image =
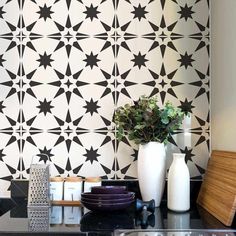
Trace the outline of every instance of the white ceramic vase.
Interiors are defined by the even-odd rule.
[[[185,162],[185,154],[179,153],[174,153],[173,156],[173,161],[170,167],[168,174],[168,178],[167,199],[167,203],[168,209],[180,212],[189,210],[190,206],[190,177],[189,170]]]
[[[142,197],[143,201],[148,201],[154,198],[155,202],[155,206],[158,207],[160,204],[164,190],[166,173],[166,155],[165,148],[163,143],[154,142],[150,142],[139,146],[138,159],[138,177],[140,190]]]

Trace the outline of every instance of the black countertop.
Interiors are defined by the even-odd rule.
[[[0,218],[0,235],[5,235],[48,234],[46,235],[52,234],[56,235],[61,234],[68,235],[72,234],[83,235],[112,235],[115,230],[128,230],[136,235],[144,229],[146,233],[142,236],[150,235],[146,232],[159,232],[159,234],[155,234],[155,236],[162,236],[174,230],[174,235],[176,236],[176,232],[186,232],[182,236],[187,236],[189,232],[198,232],[195,236],[203,236],[202,231],[210,233],[213,230],[225,230],[224,234],[219,235],[224,236],[230,235],[234,230],[236,233],[235,221],[231,228],[225,226],[203,209],[197,205],[193,204],[188,212],[182,213],[176,213],[168,210],[164,201],[159,208],[156,208],[154,214],[149,213],[148,220],[148,225],[141,225],[142,220],[139,214],[136,213],[134,205],[123,211],[109,212],[92,212],[82,207],[71,207],[53,206],[45,211],[42,207],[38,212],[30,212],[25,203],[15,207],[4,214]],[[29,215],[33,215],[34,217],[30,219]],[[218,236],[215,232],[212,236]],[[160,234],[164,230],[165,234]],[[122,234],[125,236],[124,231]]]
[[[136,212],[134,204],[126,210],[107,213],[92,212],[82,207],[70,207],[54,206],[48,209],[39,208],[39,211],[34,211],[27,209],[27,205],[24,199],[27,197],[28,181],[19,181],[13,180],[11,188],[11,195],[12,199],[0,199],[0,236],[9,235],[57,235],[61,234],[68,235],[86,235],[90,236],[99,235],[132,236],[191,236],[219,236],[236,236],[233,232],[236,232],[236,219],[231,227],[226,227],[215,218],[202,208],[196,205],[196,199],[201,185],[201,181],[191,181],[190,185],[191,207],[189,211],[184,213],[176,213],[168,210],[166,206],[166,189],[165,189],[162,203],[160,207],[155,209],[154,215],[149,213],[148,218],[148,224],[141,224],[142,220],[141,216]],[[137,181],[104,181],[102,185],[119,185],[126,186],[129,191],[135,192],[137,199],[141,197]]]

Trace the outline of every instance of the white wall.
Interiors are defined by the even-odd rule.
[[[216,149],[221,150],[236,151],[236,0],[212,0],[211,9],[211,15],[212,45],[211,49],[212,53],[211,56],[212,60],[211,77],[212,102],[211,106],[212,116],[211,127],[212,135],[212,150]]]

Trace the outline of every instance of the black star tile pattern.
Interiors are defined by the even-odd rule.
[[[139,7],[135,7],[134,5],[134,11],[130,12],[134,14],[134,18],[138,18],[138,19],[140,22],[142,18],[146,18],[145,15],[146,14],[149,12],[145,11],[145,6],[143,7],[142,8],[140,3],[138,6]]]
[[[140,51],[138,54],[139,55],[134,55],[134,59],[130,60],[134,62],[134,66],[138,66],[138,67],[140,70],[143,65],[145,68],[145,65],[146,67],[145,62],[149,60],[145,59],[145,56],[147,55],[141,55]]]
[[[91,52],[90,55],[87,55],[86,53],[86,59],[83,60],[86,62],[86,66],[90,66],[90,67],[92,70],[94,66],[98,66],[98,64],[97,64],[100,60],[96,57],[98,57],[98,53],[97,55],[93,55],[93,52]]]
[[[51,169],[52,171],[52,175],[70,176],[77,175],[84,177],[88,175],[88,167],[92,168],[93,173],[98,173],[98,175],[105,179],[113,177],[115,172],[114,161],[111,155],[114,155],[115,143],[115,139],[113,134],[109,132],[99,131],[91,132],[88,130],[83,130],[81,129],[71,136],[66,138],[67,134],[66,132],[61,132],[60,137],[62,138],[58,138],[58,133],[40,133],[34,138],[35,142],[30,144],[26,138],[26,143],[27,143],[23,151],[23,164],[24,168],[22,176],[27,177],[30,165],[30,159],[25,157],[33,151],[39,156],[42,162],[44,159],[42,154],[46,154],[52,163]],[[57,161],[58,155],[62,155],[64,157]],[[67,149],[69,142],[70,144],[70,149]],[[75,138],[77,138],[78,142],[75,142]],[[77,158],[79,156],[82,158]]]
[[[45,98],[44,101],[40,102],[42,101],[39,101],[40,105],[36,107],[39,108],[39,113],[42,113],[40,112],[44,113],[45,117],[47,113],[51,113],[51,109],[54,107],[51,105],[51,101],[47,101]]]
[[[92,22],[94,18],[98,18],[98,14],[101,13],[97,10],[98,6],[94,7],[92,3],[90,6],[91,7],[87,7],[86,5],[86,11],[82,12],[86,14],[86,18],[90,18],[90,19]]]
[[[88,101],[86,101],[86,106],[83,107],[86,108],[86,113],[89,112],[90,112],[91,116],[92,116],[94,112],[97,113],[98,113],[97,109],[101,107],[97,105],[98,101],[93,101],[92,97],[91,99],[88,103]]]
[[[188,19],[188,18],[192,18],[192,14],[194,13],[192,10],[192,6],[188,7],[187,2],[184,7],[180,6],[181,10],[178,12],[180,14],[180,18],[184,18],[186,22]]]
[[[188,55],[188,54],[186,51],[184,55],[180,54],[180,58],[181,57],[178,61],[182,63],[181,64],[180,66],[184,66],[187,70],[188,66],[193,66],[192,63],[193,61],[194,63],[194,59],[192,59],[192,56],[194,55]]]
[[[40,15],[39,18],[43,18],[45,22],[47,19],[47,18],[51,18],[51,14],[53,13],[51,10],[51,6],[49,7],[47,7],[46,3],[43,7],[39,7],[40,9],[37,13]]]
[[[45,161],[42,154],[46,154],[53,165],[52,171],[53,175],[72,176],[100,175],[103,179],[133,179],[138,177],[136,169],[138,152],[138,147],[125,138],[119,143],[114,136],[115,127],[111,120],[116,106],[128,102],[133,102],[141,93],[150,96],[159,95],[160,105],[170,100],[185,112],[190,113],[191,121],[186,129],[185,126],[174,134],[170,141],[175,150],[186,154],[186,160],[193,179],[201,179],[209,153],[210,114],[209,110],[210,96],[210,67],[209,62],[210,43],[209,0],[198,1],[140,0],[135,1],[127,0],[83,0],[15,1],[3,0],[0,5],[0,41],[5,43],[0,43],[0,90],[4,92],[0,96],[0,136],[2,141],[0,148],[0,189],[6,196],[9,191],[9,183],[12,178],[28,178],[31,157],[36,154],[41,154],[41,161]],[[193,142],[183,146],[181,141],[186,133],[193,138]],[[169,8],[175,11],[170,18]],[[53,46],[46,46],[44,39]],[[11,149],[16,154],[13,159]],[[15,13],[11,15],[8,9]],[[28,59],[26,64],[23,59]]]
[[[47,55],[47,54],[45,51],[43,55],[38,55],[41,57],[36,61],[40,62],[40,65],[38,66],[43,66],[46,70],[47,66],[51,66],[51,61],[52,63],[53,59],[51,59],[51,55]]]
[[[101,155],[97,153],[98,150],[97,149],[95,150],[94,151],[92,146],[90,150],[87,150],[86,148],[86,154],[83,155],[87,157],[85,161],[90,161],[91,163],[92,165],[93,163],[93,161],[98,161],[97,157],[98,157]]]

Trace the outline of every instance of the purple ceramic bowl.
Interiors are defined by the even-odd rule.
[[[129,198],[113,199],[106,200],[100,199],[94,199],[83,197],[81,197],[81,201],[84,201],[90,203],[94,203],[99,204],[97,203],[106,204],[110,204],[123,203],[128,202],[134,200],[134,197],[133,196]]]
[[[110,211],[121,210],[125,209],[131,205],[134,200],[122,203],[105,204],[99,203],[92,203],[80,200],[82,201],[80,202],[84,205],[83,206],[92,211]]]
[[[135,195],[135,193],[133,192],[125,192],[121,194],[97,194],[89,192],[86,192],[81,194],[81,197],[83,197],[91,199],[105,200],[120,199],[134,197]]]
[[[126,186],[95,186],[91,188],[91,193],[100,194],[121,194],[126,192]]]

